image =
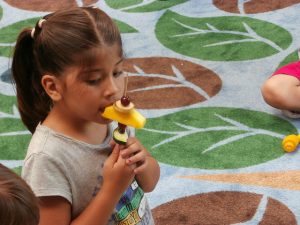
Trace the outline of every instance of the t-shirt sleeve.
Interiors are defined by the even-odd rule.
[[[67,178],[66,173],[64,167],[62,163],[56,161],[46,154],[42,153],[31,154],[31,156],[25,160],[24,165],[22,171],[22,176],[24,180],[28,183],[37,197],[55,196],[59,196],[64,198],[72,204],[72,198],[70,184]]]
[[[293,76],[299,79],[300,81],[300,61],[296,62],[294,62],[286,65],[282,67],[281,67],[272,74],[272,76],[280,74],[283,74]]]

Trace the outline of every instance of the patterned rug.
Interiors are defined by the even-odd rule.
[[[285,153],[281,147],[281,141],[287,134],[298,134],[300,126],[300,121],[285,118],[280,111],[270,107],[263,101],[260,91],[261,84],[280,66],[298,59],[297,50],[300,44],[300,0],[225,0],[88,0],[78,1],[65,0],[55,1],[29,0],[23,1],[1,0],[0,8],[0,162],[20,173],[30,135],[22,124],[16,105],[15,93],[10,81],[11,52],[18,33],[22,27],[33,26],[40,17],[52,11],[77,5],[96,5],[110,15],[118,25],[122,34],[126,58],[125,69],[129,74],[129,84],[130,96],[140,110],[148,119],[145,128],[137,131],[137,136],[159,162],[161,167],[161,178],[155,190],[148,195],[155,219],[157,225],[175,225],[179,224],[194,225],[292,225],[300,223],[300,152]]]

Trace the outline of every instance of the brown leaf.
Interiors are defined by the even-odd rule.
[[[162,57],[152,57],[148,58],[134,58],[126,59],[124,63],[124,70],[134,74],[130,75],[128,88],[130,97],[135,104],[137,108],[144,109],[161,109],[181,107],[190,105],[205,101],[218,93],[222,85],[221,79],[212,71],[202,66],[189,61],[172,58]],[[181,76],[181,80],[178,78]],[[147,88],[151,88],[148,91]]]
[[[53,0],[46,0],[48,1],[42,0],[3,0],[6,2],[10,5],[17,8],[26,10],[37,11],[41,11],[50,12],[55,11],[61,9],[66,9],[72,7],[78,6],[76,0],[59,0],[61,1]],[[98,2],[98,0],[83,0],[83,6],[87,6],[92,4]]]
[[[161,205],[153,209],[153,214],[156,225],[172,225],[176,224],[193,225],[197,224],[206,225],[220,224],[225,225],[241,223],[251,220],[255,214],[261,200],[262,196],[254,193],[234,192],[229,191],[227,192],[212,192],[204,194],[199,194],[186,197],[171,201]],[[297,223],[294,215],[285,205],[278,201],[268,197],[268,202],[263,217],[259,223],[261,225],[268,225],[272,224],[283,225],[296,225]]]
[[[260,13],[272,11],[284,8],[300,3],[300,0],[284,0],[286,1],[278,0],[271,0],[273,1],[267,0],[253,0],[251,1],[245,2],[243,6],[245,14],[249,14]],[[228,12],[235,13],[241,13],[239,8],[238,5],[239,0],[213,0],[213,4],[220,9]]]

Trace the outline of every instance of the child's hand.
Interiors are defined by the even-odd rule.
[[[139,185],[143,190],[144,192],[148,192],[152,191],[155,187],[158,181],[160,174],[160,170],[159,165],[156,160],[155,160],[141,143],[134,137],[129,137],[126,146],[122,146],[122,148],[120,151],[120,155],[123,160],[129,168],[131,168],[135,176],[135,178]],[[115,143],[110,143],[113,145]]]
[[[126,164],[131,166],[134,165],[135,165],[134,173],[137,175],[141,173],[146,169],[147,165],[147,156],[149,156],[150,155],[145,148],[138,140],[137,138],[133,137],[129,137],[127,141],[126,147],[122,150],[120,151],[120,155],[126,160]]]
[[[113,145],[113,150],[111,154],[107,159],[104,164],[103,169],[103,188],[108,188],[106,189],[111,191],[115,190],[118,194],[124,192],[132,182],[134,178],[135,174],[134,171],[135,167],[127,165],[125,160],[120,154],[120,147],[117,143]]]

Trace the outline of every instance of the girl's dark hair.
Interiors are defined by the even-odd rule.
[[[44,120],[48,114],[52,104],[51,100],[44,90],[41,84],[41,79],[43,75],[48,74],[60,76],[67,67],[75,65],[90,65],[93,61],[93,49],[106,45],[118,44],[120,47],[120,55],[122,55],[122,46],[120,34],[117,27],[109,16],[99,9],[90,7],[77,7],[70,9],[57,11],[44,17],[45,20],[40,28],[37,21],[35,28],[34,36],[31,38],[31,28],[24,29],[19,35],[15,47],[12,64],[12,73],[16,88],[16,92],[21,119],[28,129],[33,133],[38,123]]]
[[[0,164],[0,224],[7,225],[38,225],[39,221],[39,213],[38,200],[35,196],[31,189],[23,179],[12,171],[6,167]]]

